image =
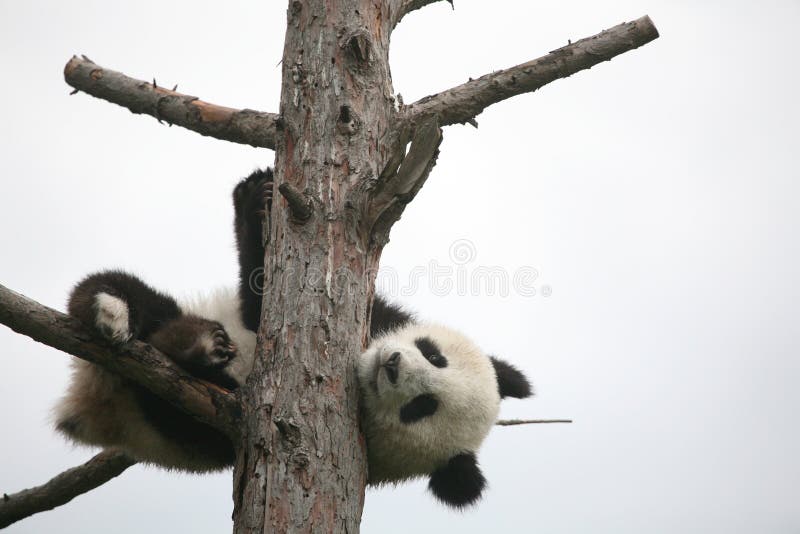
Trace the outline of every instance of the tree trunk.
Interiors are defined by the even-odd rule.
[[[359,532],[366,476],[365,450],[358,426],[358,391],[353,364],[367,342],[369,307],[382,244],[373,242],[362,224],[370,184],[374,184],[398,142],[381,136],[392,130],[394,100],[388,63],[390,17],[384,2],[343,0],[335,4],[321,0],[296,0],[290,3],[283,61],[283,85],[276,139],[276,188],[306,195],[312,215],[295,216],[283,198],[276,196],[267,237],[264,280],[264,306],[256,364],[245,392],[244,437],[234,474],[235,533],[288,532]]]

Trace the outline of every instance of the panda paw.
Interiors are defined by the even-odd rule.
[[[238,184],[234,190],[233,197],[236,217],[239,224],[259,224],[266,216],[265,206],[270,210],[272,205],[274,183],[272,169],[265,170],[257,170]]]
[[[238,355],[237,348],[221,325],[217,324],[215,329],[201,336],[199,342],[200,350],[195,349],[190,357],[189,369],[197,376],[230,390],[238,388],[239,383],[228,374],[227,369],[229,365]]]
[[[239,385],[227,375],[227,367],[238,355],[237,348],[224,328],[220,323],[191,315],[184,315],[169,322],[149,337],[149,342],[191,374],[229,389],[233,389]]]
[[[130,325],[130,311],[127,301],[104,292],[100,292],[95,295],[95,325],[102,335],[111,342],[121,344],[130,340],[132,336]]]
[[[198,364],[209,368],[218,369],[226,367],[237,354],[237,349],[225,330],[221,326],[201,338],[201,344],[206,349],[198,354],[202,355],[197,361]]]

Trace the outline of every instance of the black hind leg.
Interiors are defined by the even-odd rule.
[[[151,334],[171,320],[181,316],[181,311],[174,299],[153,289],[137,277],[121,271],[106,271],[91,275],[78,283],[71,293],[68,303],[68,312],[79,319],[88,326],[98,331],[112,342],[123,343],[133,339],[146,340]]]
[[[242,317],[244,325],[252,331],[257,331],[260,320],[263,291],[263,282],[264,242],[262,234],[263,222],[266,216],[265,205],[267,210],[271,209],[273,189],[273,175],[271,169],[255,171],[234,188],[233,198],[235,213],[235,229],[239,260],[240,275],[239,292],[242,303]]]

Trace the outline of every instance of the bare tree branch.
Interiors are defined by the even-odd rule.
[[[535,419],[529,420],[513,419],[508,420],[498,420],[495,424],[499,426],[513,426],[517,425],[538,424],[568,423],[574,422],[570,419]]]
[[[113,347],[88,331],[77,319],[44,306],[0,285],[0,322],[17,332],[49,346],[102,366],[143,386],[162,398],[199,420],[233,437],[237,435],[238,427],[237,423],[241,410],[240,402],[234,394],[208,382],[193,377],[182,370],[167,357],[150,345],[137,341],[132,342],[120,347]]]
[[[275,147],[276,125],[277,115],[248,109],[238,110],[205,102],[195,97],[157,86],[156,81],[148,82],[131,78],[121,73],[101,67],[85,57],[73,56],[64,69],[65,81],[77,91],[81,91],[124,107],[137,114],[147,114],[156,118],[214,138],[271,149]]]
[[[643,45],[657,38],[659,33],[647,15],[634,21],[621,24],[600,33],[552,51],[548,55],[514,67],[489,74],[437,94],[426,97],[405,108],[405,121],[418,122],[423,116],[438,115],[441,126],[459,123],[471,123],[478,114],[491,105],[511,97],[536,90],[557,79],[564,78]]]
[[[40,512],[47,511],[70,502],[74,498],[94,489],[116,477],[136,462],[125,454],[114,450],[106,450],[96,455],[86,463],[63,472],[41,486],[28,489],[9,495],[4,493],[0,502],[0,530],[20,520]]]
[[[393,17],[392,25],[393,27],[397,25],[404,16],[413,11],[421,8],[440,0],[396,0],[393,2],[392,19]],[[448,2],[453,6],[454,6],[453,0],[445,0]]]

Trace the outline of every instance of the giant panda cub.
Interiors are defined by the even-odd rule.
[[[458,508],[478,500],[486,483],[475,458],[478,448],[497,418],[501,397],[527,398],[532,392],[527,379],[514,367],[483,352],[462,333],[443,326],[419,322],[401,308],[376,295],[372,307],[369,348],[356,361],[362,397],[362,427],[367,440],[369,484],[393,483],[429,475],[429,488],[440,501]],[[77,284],[69,298],[67,311],[110,342],[120,344],[135,339],[150,343],[191,374],[231,390],[243,385],[251,370],[262,303],[261,295],[252,289],[252,275],[261,269],[265,250],[261,238],[265,200],[269,210],[272,203],[272,174],[270,169],[255,172],[234,188],[235,227],[240,269],[238,290],[220,290],[206,298],[181,303],[124,271],[106,271],[90,275]],[[87,361],[75,359],[71,384],[56,408],[56,428],[72,440],[84,444],[120,448],[138,461],[190,472],[208,472],[232,466],[235,456],[233,446],[222,433],[197,421],[140,386]]]

